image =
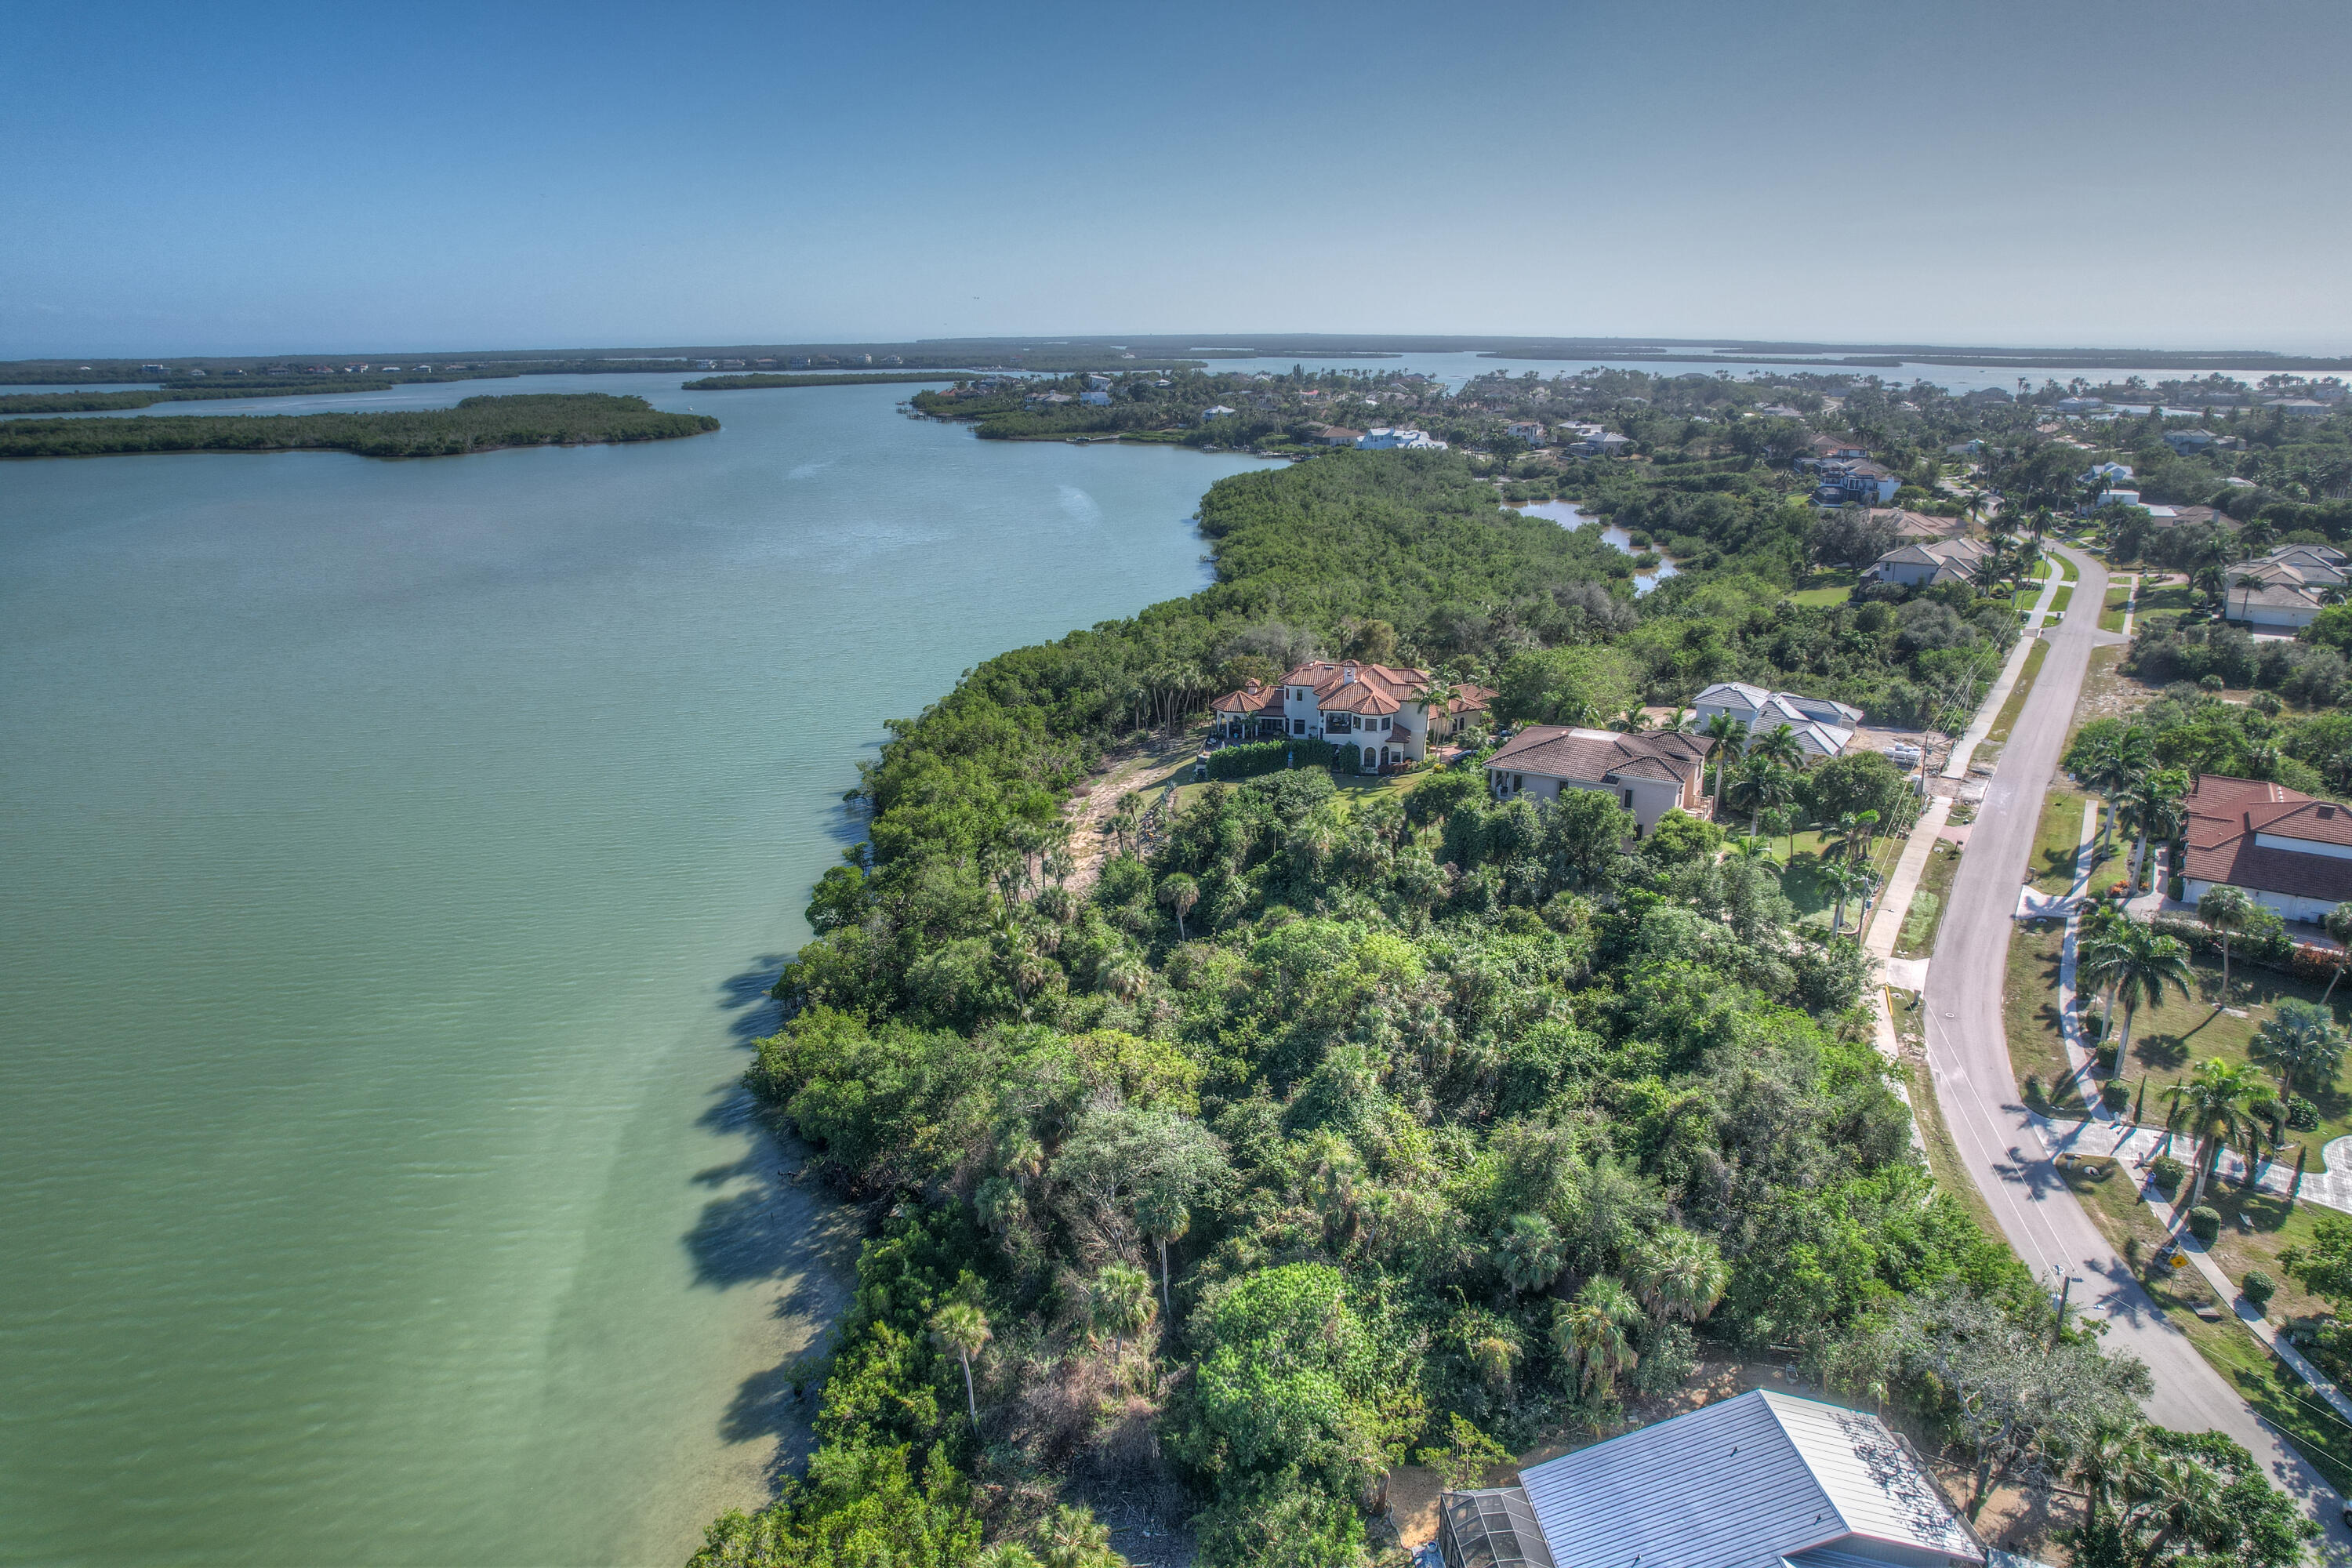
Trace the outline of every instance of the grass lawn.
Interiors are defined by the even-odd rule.
[[[2220,993],[2221,966],[2217,956],[2200,955],[2193,961],[2197,995],[2184,999],[2176,992],[2168,994],[2161,1006],[2140,1008],[2134,1021],[2122,1075],[2127,1080],[2148,1078],[2151,1100],[2158,1089],[2189,1074],[2196,1062],[2213,1057],[2236,1063],[2247,1060],[2247,1047],[2260,1024],[2271,1016],[2278,1002],[2291,997],[2317,1002],[2325,986],[2242,963],[2231,965],[2231,1010],[2217,1010],[2212,1004]],[[2290,1135],[2309,1138],[2315,1152],[2327,1140],[2352,1131],[2352,1097],[2340,1087],[2315,1089],[2306,1085],[2303,1090],[2319,1110],[2323,1123],[2315,1132]],[[2352,1003],[2352,991],[2338,985],[2336,1010],[2340,1019]]]
[[[2088,1113],[2074,1090],[2059,1024],[2057,990],[2064,923],[2054,920],[2020,923],[2012,936],[2004,994],[2004,1024],[2012,1072],[2021,1089],[2029,1076],[2039,1079],[2053,1114],[2081,1117]]]
[[[2053,616],[2063,616],[2069,607],[2074,591],[2074,584],[2068,584],[2060,587],[2052,598],[2049,614]]]
[[[2152,587],[2143,583],[2137,602],[2135,629],[2140,625],[2160,622],[2176,622],[2189,609],[2196,607],[2200,596],[2185,584],[2178,584]]]
[[[2155,1302],[2261,1415],[2281,1428],[2339,1489],[2352,1480],[2352,1431],[2290,1370],[2235,1320],[2230,1303],[2218,1301],[2200,1273],[2187,1267],[2168,1278],[2142,1279]],[[2222,1235],[2211,1250],[2213,1262],[2233,1282],[2250,1267],[2263,1267],[2280,1285],[2267,1312],[2272,1322],[2283,1325],[2324,1309],[2276,1267],[2278,1250],[2311,1236],[2314,1206],[2299,1204],[2290,1215],[2283,1200],[2265,1194],[2249,1199],[2236,1189],[2209,1187],[2205,1200],[2223,1214]],[[2096,1225],[2137,1268],[2168,1234],[2169,1217],[2136,1198],[2137,1173],[2127,1165],[2104,1159],[2071,1161],[2064,1176]],[[2222,1311],[2218,1322],[2195,1316],[2200,1304]],[[2242,1210],[2254,1228],[2242,1233],[2237,1217]]]
[[[1822,885],[1818,875],[1823,864],[1822,847],[1828,836],[1818,830],[1807,830],[1794,835],[1792,853],[1787,837],[1773,840],[1777,859],[1783,860],[1782,887],[1801,920],[1832,912],[1835,898]],[[1883,884],[1901,853],[1905,840],[1890,835],[1876,840],[1869,865]],[[1845,911],[1849,921],[1854,920],[1859,901],[1849,899]]]
[[[2045,800],[2035,849],[2028,867],[2036,888],[2048,893],[2063,893],[2072,888],[2086,795],[2071,791],[2053,789]],[[2098,866],[2095,864],[2093,875],[2095,882]]]
[[[2049,644],[2045,639],[2036,639],[2028,649],[2016,683],[1985,738],[1991,742],[2006,741],[2048,653]]]
[[[1895,948],[1895,957],[1922,957],[1931,952],[1961,857],[1958,846],[1940,840],[1929,854]]]
[[[1849,601],[1857,579],[1856,574],[1849,570],[1817,571],[1807,575],[1788,597],[1790,603],[1819,607],[1833,606]]]
[[[2067,583],[2079,582],[2080,574],[2078,570],[2072,561],[2062,555],[2053,554],[2050,558],[2056,561],[2061,570],[2061,581]]]
[[[2126,610],[2131,600],[2132,588],[2129,584],[2109,586],[2099,622],[2100,629],[2121,632]]]

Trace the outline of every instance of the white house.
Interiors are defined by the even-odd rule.
[[[1102,388],[1090,388],[1077,395],[1081,404],[1097,406],[1108,406],[1111,401],[1109,391]]]
[[[1446,1568],[1983,1568],[1989,1551],[1955,1514],[1916,1450],[1874,1415],[1759,1388],[1522,1469],[1517,1486],[1440,1494],[1438,1545]]]
[[[1351,661],[1316,660],[1292,669],[1277,686],[1253,682],[1212,702],[1213,734],[1230,741],[1281,737],[1321,740],[1360,746],[1364,771],[1425,758],[1429,744],[1448,740],[1474,717],[1486,711],[1496,694],[1494,689],[1469,684],[1454,685],[1444,704],[1431,703],[1434,682],[1425,670]]]
[[[2083,483],[2105,480],[2111,484],[2116,481],[2130,481],[2136,477],[2133,468],[2119,462],[2109,461],[2094,465],[2084,474],[2079,477]]]
[[[2141,492],[2135,489],[2110,489],[2100,491],[2094,504],[2095,509],[2110,505],[2137,506],[2141,505]]]
[[[1893,583],[1914,587],[1948,582],[1971,583],[1976,567],[1987,555],[1989,546],[1970,538],[1955,538],[1906,543],[1881,557],[1862,574],[1866,580]]]
[[[1487,758],[1486,767],[1490,791],[1498,799],[1555,800],[1566,790],[1609,794],[1637,818],[1636,837],[1647,836],[1669,810],[1696,811],[1704,796],[1701,785],[1705,759],[1716,743],[1703,736],[1677,731],[1624,732],[1562,726],[1528,726]]]
[[[1701,728],[1716,717],[1726,714],[1747,726],[1752,737],[1761,735],[1788,723],[1808,754],[1828,758],[1844,753],[1863,719],[1862,711],[1847,704],[1786,692],[1771,691],[1741,682],[1726,681],[1706,687],[1692,700],[1695,723]]]
[[[1547,445],[1547,433],[1545,427],[1539,421],[1513,422],[1507,428],[1507,435],[1536,447]]]
[[[2214,885],[2241,887],[2257,902],[2290,920],[2317,922],[2340,902],[2352,900],[2352,808],[2317,800],[2278,784],[2209,773],[2199,777],[2185,803],[2184,898],[2192,903]]]
[[[2200,428],[2188,429],[2166,432],[2163,438],[2175,451],[2184,453],[2200,451],[2211,446],[2217,438],[2212,432]]]
[[[1824,459],[1817,465],[1822,478],[1813,498],[1820,504],[1855,504],[1882,507],[1891,501],[1901,486],[1901,479],[1882,466],[1865,459]]]
[[[2061,414],[2081,414],[2105,407],[2105,402],[2102,398],[2081,396],[2070,396],[2060,399],[2054,406]]]
[[[2233,563],[2223,570],[2227,584],[2224,599],[2224,618],[2252,626],[2291,631],[2311,624],[2326,605],[2326,591],[2352,585],[2352,563],[2343,552],[2327,546],[2289,544],[2263,557]]]
[[[1417,428],[1404,427],[1373,427],[1354,443],[1359,449],[1372,450],[1401,449],[1446,449],[1449,443],[1435,439]]]
[[[1217,405],[1204,409],[1200,416],[1200,421],[1204,422],[1216,418],[1234,415],[1238,411],[1226,405]]]

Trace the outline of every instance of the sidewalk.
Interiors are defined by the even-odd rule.
[[[2219,1301],[2230,1304],[2241,1324],[2287,1363],[2305,1384],[2320,1394],[2344,1420],[2352,1423],[2352,1399],[2306,1359],[2243,1297],[2238,1286],[2224,1275],[2204,1245],[2187,1230],[2185,1210],[2163,1198],[2145,1175],[2137,1183],[2137,1197],[2165,1221],[2172,1241],[2201,1276]],[[2163,1133],[2139,1127],[2128,1130],[2104,1150],[2095,1146],[2108,1142],[2106,1126],[2083,1121],[2056,1121],[2036,1115],[2032,1119],[2038,1135],[2053,1154],[2062,1152],[2108,1156],[2138,1172],[2165,1142]],[[2324,1175],[2306,1172],[2301,1196],[2342,1210],[2352,1205],[2352,1172],[2329,1172]],[[2292,1181],[2292,1171],[2272,1164],[2257,1179],[2262,1189],[2284,1194]],[[2213,1184],[2242,1178],[2244,1161],[2224,1151]],[[2327,1152],[2339,1152],[2350,1140],[2339,1139],[2329,1143]],[[2184,1181],[2179,1194],[2185,1199],[2189,1184]],[[2322,1188],[2333,1185],[2333,1194],[2323,1195]]]
[[[1893,870],[1864,939],[1865,951],[1882,961],[1891,958],[1927,860],[1953,804],[1948,796],[1930,799],[1910,829],[1906,846]]]
[[[2026,635],[2021,636],[2004,664],[2001,674],[1978,710],[1967,731],[1955,744],[1940,776],[1948,779],[1965,778],[1977,747],[1982,742],[2015,686],[2035,636],[2062,582],[2055,571],[2044,584],[2042,594],[2028,616]]]

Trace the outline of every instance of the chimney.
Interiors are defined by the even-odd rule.
[[[1343,684],[1354,684],[1357,679],[1357,668],[1353,660],[1342,664],[1341,670]]]

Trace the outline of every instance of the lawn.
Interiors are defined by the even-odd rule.
[[[1828,836],[1815,829],[1796,833],[1791,852],[1789,838],[1774,839],[1774,847],[1786,857],[1781,878],[1783,889],[1795,907],[1801,920],[1830,912],[1834,902],[1833,896],[1820,883],[1818,873],[1823,863],[1822,847]],[[1870,865],[1883,885],[1901,854],[1905,840],[1891,835],[1880,837],[1874,845]],[[1847,919],[1853,920],[1857,902],[1850,899],[1847,905]]]
[[[2061,570],[2061,581],[2071,584],[2079,581],[2080,574],[2074,563],[2063,555],[2053,554],[2051,558],[2056,561]]]
[[[2352,1433],[2300,1379],[2235,1321],[2231,1303],[2217,1301],[2203,1278],[2191,1267],[2166,1278],[2141,1278],[2153,1300],[2262,1416],[2278,1426],[2339,1489],[2352,1481]],[[2299,1204],[2291,1214],[2279,1197],[2209,1187],[2205,1199],[2223,1215],[2222,1235],[2211,1249],[2212,1259],[2227,1279],[2235,1281],[2251,1267],[2263,1267],[2280,1285],[2266,1314],[2280,1326],[2326,1310],[2276,1267],[2280,1248],[2311,1237],[2314,1205]],[[2137,1269],[2168,1235],[2169,1215],[2137,1199],[2137,1172],[2114,1160],[2070,1160],[2064,1177],[2095,1222]],[[2221,1311],[2220,1321],[2198,1318],[2199,1305]],[[2240,1231],[2241,1211],[2253,1224],[2251,1234]]]
[[[1810,574],[1788,597],[1790,603],[1817,607],[1829,607],[1846,603],[1850,598],[1857,579],[1853,570],[1820,571]]]
[[[2028,649],[2017,680],[1986,737],[1989,742],[2001,742],[2006,740],[2029,694],[2048,652],[2049,645],[2046,640],[2036,639]]]
[[[2069,607],[2074,591],[2074,584],[2068,584],[2061,586],[2053,595],[2050,606],[2050,616],[2053,617],[2063,616]]]
[[[2086,795],[2071,791],[2053,789],[2047,796],[2041,819],[2036,847],[2028,867],[2036,888],[2047,893],[2065,893],[2073,885]],[[2098,866],[2114,856],[2113,845],[2094,868],[2095,880]]]
[[[2291,997],[2317,1002],[2325,986],[2241,963],[2231,965],[2230,1009],[2217,1009],[2213,1005],[2220,993],[2221,964],[2217,956],[2199,955],[2193,962],[2197,994],[2188,998],[2170,992],[2160,1005],[2138,1009],[2121,1075],[2127,1080],[2148,1079],[2151,1100],[2158,1089],[2190,1073],[2196,1062],[2210,1058],[2243,1063],[2253,1034],[2281,1001]],[[2315,1132],[2290,1136],[2309,1137],[2315,1151],[2327,1140],[2352,1131],[2352,1098],[2341,1087],[2310,1088],[2302,1089],[2319,1110],[2323,1125]],[[2352,1005],[2352,991],[2339,985],[2335,1010],[2340,1019]]]
[[[2099,622],[2100,629],[2121,632],[2126,607],[2130,603],[2133,590],[2130,584],[2109,586]]]
[[[2088,1113],[2073,1089],[2072,1069],[2063,1047],[2057,1007],[2058,977],[2063,940],[2063,922],[2053,920],[2019,923],[2012,937],[2004,992],[2004,1026],[2013,1075],[2021,1089],[2029,1077],[2039,1080],[2053,1114],[2081,1117]]]
[[[2139,593],[2135,626],[2158,621],[2168,622],[2176,621],[2183,615],[2199,605],[2201,596],[2181,583],[2152,587],[2144,582]]]
[[[1959,847],[1948,841],[1939,841],[1929,854],[1895,948],[1895,956],[1907,958],[1924,956],[1931,953],[1961,857]]]

